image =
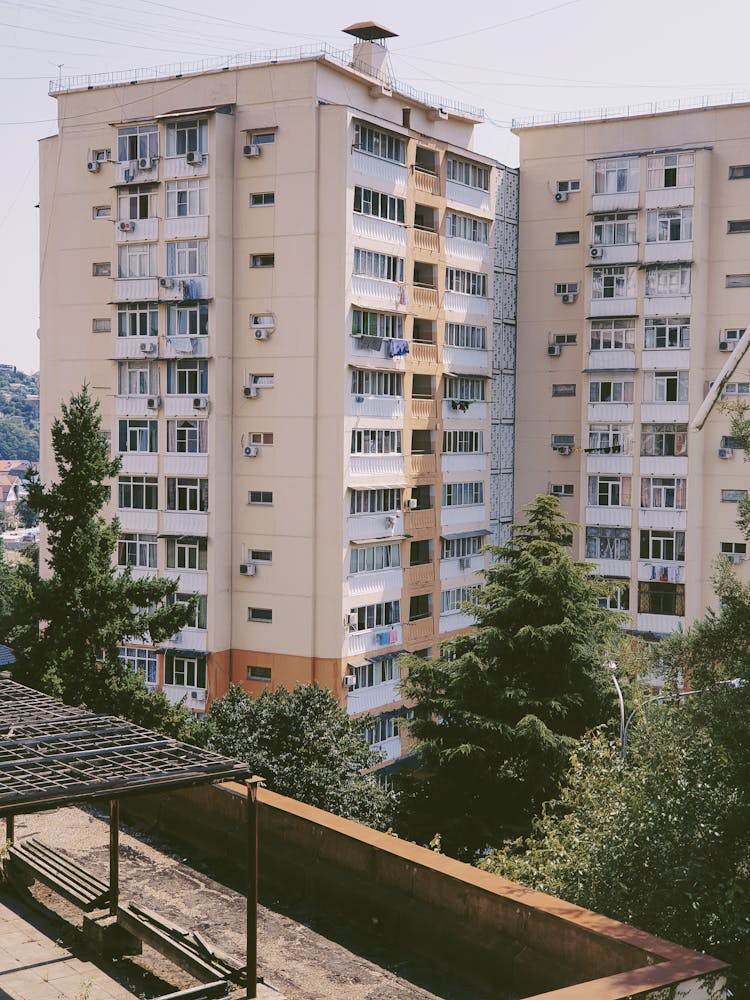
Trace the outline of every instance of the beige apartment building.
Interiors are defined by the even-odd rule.
[[[486,542],[499,539],[512,517],[517,174],[470,150],[480,111],[415,92],[389,79],[384,67],[386,30],[369,24],[353,26],[354,53],[323,49],[278,52],[184,67],[54,82],[59,134],[41,141],[41,343],[42,477],[52,475],[49,428],[62,402],[88,380],[123,463],[108,512],[121,520],[118,562],[135,573],[175,577],[181,595],[201,595],[195,622],[159,649],[134,639],[121,655],[155,687],[201,713],[234,683],[257,695],[270,686],[317,682],[332,689],[351,713],[371,712],[370,740],[392,761],[401,755],[398,655],[404,651],[437,652],[441,642],[472,624],[460,607],[475,594]]]
[[[742,453],[734,448],[724,403],[750,399],[750,357],[740,361],[739,341],[750,319],[750,141],[747,130],[748,105],[725,105],[684,111],[573,118],[563,123],[519,123],[521,167],[516,495],[520,502],[546,490],[559,495],[566,513],[580,525],[578,553],[617,585],[611,605],[629,613],[633,630],[662,635],[698,618],[715,602],[711,582],[712,565],[720,554],[744,565],[747,547],[735,523],[738,498],[747,496],[748,476]],[[740,362],[725,379],[702,427],[701,404],[729,358]]]

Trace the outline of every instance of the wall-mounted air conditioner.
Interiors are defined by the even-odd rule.
[[[719,342],[719,350],[723,352],[728,352],[730,349],[730,345],[728,341],[723,340]]]
[[[87,163],[87,170],[92,173],[98,173],[100,169],[100,165],[99,161],[95,160],[89,160]]]
[[[161,396],[150,396],[147,400],[147,408],[151,410],[158,410],[161,405]]]
[[[418,498],[412,498],[407,501],[407,508],[410,510],[416,510],[418,507]]]
[[[192,165],[202,165],[204,157],[202,152],[196,151],[191,151],[186,153],[186,160],[187,164]]]
[[[122,220],[118,222],[118,229],[122,232],[133,232],[135,229],[134,221],[130,220]]]
[[[258,395],[258,387],[255,385],[248,385],[243,388],[243,394],[245,398],[256,398]]]
[[[356,687],[356,676],[353,674],[345,674],[343,678],[343,685],[350,689]]]
[[[250,445],[244,447],[244,455],[247,457],[256,457],[258,454],[258,447]]]
[[[261,155],[262,147],[258,144],[248,144],[243,146],[243,155],[250,158],[257,157]]]
[[[554,200],[559,203],[568,201],[569,196],[568,192],[559,191],[554,194]]]
[[[157,342],[146,341],[139,344],[139,349],[141,353],[146,354],[152,354],[156,353],[157,349]]]
[[[269,328],[255,328],[254,335],[256,340],[263,341],[268,340],[272,334],[272,330]]]
[[[561,345],[554,343],[549,343],[547,350],[549,356],[560,356],[561,352]]]
[[[155,163],[155,158],[151,157],[142,157],[138,159],[138,169],[142,171],[150,171],[154,169]]]
[[[252,576],[256,575],[257,569],[256,563],[252,561],[248,561],[240,564],[240,571],[241,575],[245,575]]]
[[[574,304],[577,300],[577,293],[566,293],[561,296],[561,300],[563,304]]]
[[[175,282],[173,278],[165,277],[161,277],[159,280],[159,286],[163,288],[170,289],[174,288]]]
[[[589,252],[591,258],[596,259],[600,259],[604,257],[604,249],[599,246],[591,246]]]
[[[204,410],[208,409],[209,401],[207,397],[195,397],[193,400],[193,408],[197,410]]]
[[[718,457],[722,459],[732,459],[734,456],[734,448],[728,448],[724,447],[718,449]]]

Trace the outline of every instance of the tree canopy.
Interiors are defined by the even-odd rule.
[[[210,717],[206,724],[210,749],[245,761],[262,777],[271,790],[379,829],[388,828],[392,818],[395,797],[364,771],[380,762],[381,756],[370,749],[364,738],[367,717],[353,718],[347,715],[331,692],[316,685],[298,685],[291,691],[284,688],[264,692],[255,700],[237,687],[232,687],[227,695],[212,704]]]
[[[409,786],[409,814],[405,821],[411,835],[423,842],[439,831],[445,851],[467,857],[499,842],[510,831],[526,828],[545,800],[556,794],[576,739],[588,728],[612,716],[615,691],[603,664],[615,656],[622,642],[621,616],[599,605],[608,590],[587,564],[575,561],[569,553],[573,533],[553,496],[539,496],[526,508],[527,522],[513,527],[509,544],[490,550],[497,561],[485,573],[485,584],[471,610],[477,621],[476,631],[453,640],[440,659],[407,658],[408,673],[401,690],[415,705],[415,718],[410,730],[417,739],[420,767]]]

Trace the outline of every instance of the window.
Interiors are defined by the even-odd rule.
[[[355,515],[362,514],[385,513],[401,510],[402,490],[398,488],[384,488],[386,489],[363,490],[351,490],[350,514]]]
[[[592,243],[597,246],[620,245],[629,245],[637,243],[637,213],[632,212],[628,213],[610,213],[593,216],[592,235]]]
[[[118,246],[118,278],[129,278],[152,277],[156,275],[156,245],[152,243],[144,244],[129,243]]]
[[[92,275],[96,277],[111,277],[111,262],[96,262],[92,264]]]
[[[723,386],[721,395],[724,397],[731,396],[748,395],[750,392],[750,383],[744,382],[728,382]]]
[[[750,178],[750,164],[745,165],[733,165],[729,167],[729,179],[745,179]]]
[[[405,220],[405,203],[404,199],[359,186],[355,186],[354,193],[354,212],[358,214],[374,216],[385,220],[403,224]]]
[[[724,329],[720,335],[720,349],[728,350],[734,347],[745,333],[745,329],[734,328],[732,329]],[[726,344],[728,346],[722,349],[722,344]]]
[[[208,274],[208,240],[182,240],[174,242],[167,243],[167,275],[175,277],[204,276]]]
[[[442,449],[444,453],[483,453],[483,431],[476,431],[460,430],[458,431],[444,431],[443,436],[443,447]]]
[[[720,441],[720,447],[723,448],[735,449],[740,447],[738,439],[732,436],[721,436]]]
[[[168,569],[181,569],[195,571],[205,571],[207,567],[207,538],[182,536],[175,538],[166,538],[166,563]]]
[[[631,556],[631,545],[630,528],[611,528],[596,526],[598,527],[586,527],[586,558],[601,560],[609,559],[620,560],[629,560]]]
[[[643,373],[643,396],[644,402],[688,402],[689,371],[656,371]]]
[[[578,244],[580,241],[580,233],[577,231],[563,231],[561,232],[557,232],[555,241],[556,245],[563,245]]]
[[[487,278],[485,274],[450,267],[446,269],[446,291],[452,291],[473,296],[486,297],[487,291]]]
[[[664,615],[681,616],[685,615],[684,596],[684,584],[653,582],[638,582],[638,612]]]
[[[548,491],[550,495],[561,497],[574,497],[574,484],[556,484],[550,483]]]
[[[746,287],[750,287],[750,274],[732,274],[726,275],[725,284],[726,288]]]
[[[379,716],[373,720],[372,724],[368,724],[364,731],[364,735],[368,745],[373,746],[388,740],[399,736],[399,725],[400,721],[399,716]]]
[[[607,582],[611,585],[613,589],[609,595],[598,599],[598,606],[602,608],[607,608],[617,611],[629,611],[629,580],[618,578],[605,578]]]
[[[728,221],[727,226],[727,234],[738,234],[750,232],[750,219],[740,220]]]
[[[681,531],[650,529],[652,530],[640,530],[640,559],[658,561],[685,561],[685,532]]]
[[[166,218],[199,217],[208,215],[208,182],[204,179],[185,179],[166,183]]]
[[[350,553],[350,564],[349,571],[351,575],[364,572],[371,572],[400,567],[400,547],[398,543],[371,546],[352,547]]]
[[[154,302],[138,302],[118,305],[118,337],[137,337],[144,338],[158,335],[158,304]]]
[[[107,218],[111,217],[111,205],[105,205],[103,206],[94,206],[92,212],[93,219]]]
[[[472,482],[443,483],[442,506],[457,506],[480,505],[484,503],[484,484],[481,480]]]
[[[616,266],[609,267],[597,267],[592,269],[592,299],[601,299],[631,297],[636,296],[636,269],[632,267]]]
[[[118,446],[121,453],[153,453],[158,452],[158,421],[154,420],[130,419],[119,420],[119,442]]]
[[[618,475],[588,476],[588,506],[616,507],[629,507],[631,503],[631,477]]]
[[[194,359],[168,361],[167,366],[167,394],[174,395],[204,395],[208,393],[208,364],[206,360]]]
[[[118,651],[118,657],[132,672],[141,674],[146,684],[155,686],[157,682],[157,654],[155,650],[132,647],[120,647]]]
[[[556,189],[558,193],[574,193],[580,191],[580,180],[577,179],[573,180],[557,180]]]
[[[721,502],[738,502],[742,500],[747,500],[748,496],[748,490],[744,489],[721,489]]]
[[[680,265],[672,267],[646,267],[645,294],[649,296],[665,296],[686,295],[690,294],[691,284],[691,270],[690,265]]]
[[[135,185],[119,189],[118,198],[118,219],[123,220],[145,220],[156,216],[156,190],[153,185]]]
[[[445,345],[449,346],[479,350],[486,350],[486,328],[481,326],[475,326],[463,323],[445,323]]]
[[[273,505],[273,495],[272,491],[261,491],[253,490],[248,492],[248,504],[255,505]]]
[[[158,128],[156,123],[146,125],[127,127],[118,129],[118,162],[125,162],[145,158],[153,158],[159,156]]]
[[[635,345],[635,320],[621,319],[591,320],[590,331],[590,351],[599,351],[627,349],[632,350]]]
[[[158,510],[158,486],[156,477],[134,476],[120,476],[118,482],[118,507],[122,509],[143,510]]]
[[[471,557],[480,553],[484,545],[484,538],[483,534],[477,534],[459,538],[443,538],[441,542],[441,559],[445,560],[448,559]]]
[[[251,314],[249,320],[249,324],[252,329],[260,328],[261,329],[270,329],[272,333],[275,328],[275,319],[274,314]]]
[[[205,658],[189,657],[173,654],[167,656],[165,664],[165,686],[180,686],[201,689],[206,689],[206,669]]]
[[[578,294],[579,288],[578,282],[567,282],[563,283],[555,283],[555,289],[554,294],[557,296],[569,295],[574,296]]]
[[[251,375],[251,385],[264,388],[270,388],[274,387],[275,381],[275,377],[273,373],[259,373]]]
[[[91,158],[95,161],[101,163],[110,161],[111,157],[111,149],[102,149],[92,150]]]
[[[400,601],[396,600],[352,608],[349,617],[350,631],[363,631],[375,628],[394,625],[400,623]],[[354,617],[356,615],[356,625]]]
[[[747,553],[747,544],[744,542],[722,542],[720,550],[721,555],[733,563],[739,563],[745,560]]]
[[[260,207],[273,206],[275,203],[275,196],[274,192],[263,192],[261,193],[252,193],[250,196],[250,207]]]
[[[648,173],[648,181],[647,185],[649,190],[678,187],[691,187],[694,183],[694,162],[695,158],[693,152],[685,152],[649,157],[647,165]]]
[[[401,430],[376,430],[354,429],[351,435],[351,454],[393,454],[402,452]]]
[[[646,242],[664,242],[687,241],[692,240],[692,223],[693,215],[692,208],[685,207],[674,209],[662,209],[647,212]]]
[[[353,148],[364,153],[405,165],[405,143],[402,138],[360,122],[354,122],[354,143]]]
[[[371,687],[400,679],[400,668],[398,658],[394,656],[387,656],[382,659],[373,663],[371,662],[361,666],[353,666],[351,670],[356,680],[355,689]]]
[[[489,191],[489,170],[485,167],[449,156],[447,160],[447,179],[476,189]]]
[[[248,436],[248,440],[251,445],[260,446],[273,446],[274,442],[274,436],[272,432],[250,432]]]
[[[686,509],[686,493],[687,483],[685,479],[670,477],[642,477],[641,482],[641,507],[645,509]]]
[[[404,282],[404,258],[376,252],[355,248],[354,253],[353,274],[358,275],[363,275],[383,280],[398,282]]]
[[[641,455],[654,457],[667,456],[687,456],[687,424],[643,424],[641,430]]]
[[[178,477],[166,479],[167,499],[166,509],[170,511],[203,512],[208,511],[208,479]]]
[[[608,423],[590,424],[587,453],[600,454],[618,454],[625,451],[625,428],[622,424]]]
[[[206,595],[179,592],[167,598],[167,604],[179,604],[186,605],[195,599],[195,607],[194,616],[188,620],[186,627],[204,630],[207,628],[207,599]]]
[[[608,194],[625,192],[638,191],[640,184],[640,167],[639,160],[634,157],[628,158],[597,160],[594,165],[594,194]]]
[[[173,419],[167,421],[167,452],[171,454],[206,454],[208,450],[208,421],[204,419]]]
[[[448,589],[441,592],[441,615],[446,615],[462,613],[464,609],[463,605],[467,604],[478,605],[481,587],[474,585]]]
[[[273,560],[271,550],[250,549],[248,553],[248,558],[254,562],[264,562],[268,564],[271,564]]]
[[[202,302],[188,305],[183,304],[167,306],[167,337],[192,337],[208,335],[208,303]]]
[[[576,384],[552,384],[552,397],[576,397]]]
[[[249,140],[251,144],[258,145],[271,144],[275,142],[276,135],[274,131],[269,130],[265,131],[252,132],[249,136]]]
[[[686,316],[676,318],[649,318],[645,319],[644,336],[644,349],[663,349],[672,348],[685,349],[690,347],[690,319]]]
[[[275,254],[270,254],[253,254],[250,258],[250,268],[273,268],[275,265]]]
[[[183,156],[189,152],[197,152],[206,153],[208,149],[208,122],[206,118],[199,120],[186,120],[167,125],[166,136],[166,157]]]
[[[634,384],[632,380],[592,380],[589,385],[589,403],[633,403],[633,390]]]
[[[567,449],[568,453],[575,447],[575,438],[574,434],[558,434],[551,434],[551,447],[555,450]]]
[[[448,212],[446,218],[446,236],[484,244],[488,244],[489,224],[485,221],[453,212]]]
[[[98,333],[111,332],[111,319],[107,317],[108,318],[94,318],[92,321],[92,333]]]
[[[352,336],[367,336],[385,338],[404,339],[403,315],[373,312],[354,308],[352,312]]]
[[[156,535],[123,534],[117,542],[118,566],[124,567],[128,566],[142,568],[150,568],[155,569],[157,565],[157,539]]]
[[[247,681],[270,682],[272,678],[272,668],[260,666],[247,666]]]
[[[403,376],[401,372],[385,372],[368,369],[355,369],[352,371],[351,390],[352,394],[367,396],[380,396],[403,397]]]
[[[464,376],[446,376],[444,384],[444,399],[462,402],[485,401],[485,379],[480,377]]]
[[[571,346],[577,344],[577,334],[552,334],[551,344],[563,346]]]

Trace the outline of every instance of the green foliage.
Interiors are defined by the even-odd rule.
[[[364,738],[365,718],[353,719],[343,710],[331,692],[316,685],[299,685],[292,691],[280,687],[255,699],[233,686],[225,697],[213,702],[208,726],[208,748],[247,762],[257,774],[263,776],[269,789],[339,815],[382,830],[390,825],[395,799],[370,775],[362,773],[382,760],[380,755],[371,751]]]
[[[34,375],[27,375],[11,366],[0,365],[0,459],[19,459],[34,461],[38,460],[39,448],[39,422],[38,377]]]
[[[121,460],[110,457],[108,442],[102,430],[97,405],[84,386],[80,394],[72,397],[51,429],[57,468],[57,481],[46,486],[37,480],[29,481],[28,501],[47,528],[47,569],[42,578],[31,564],[19,565],[10,584],[13,615],[3,623],[3,640],[13,647],[18,663],[16,678],[74,704],[86,704],[92,711],[122,714],[137,722],[175,734],[184,733],[190,716],[147,690],[141,679],[129,673],[117,656],[118,648],[126,637],[150,638],[154,644],[165,640],[190,620],[194,607],[167,603],[176,590],[176,582],[160,579],[133,579],[128,569],[119,574],[112,559],[119,532],[118,521],[106,522],[99,512],[110,496],[108,480],[117,475]]]
[[[597,605],[606,590],[586,564],[574,561],[567,550],[573,535],[553,496],[538,496],[527,509],[527,524],[515,526],[510,544],[492,551],[498,560],[487,572],[479,606],[471,609],[478,619],[476,632],[453,640],[448,654],[435,661],[409,657],[401,692],[415,703],[416,718],[410,729],[417,739],[421,767],[408,787],[405,833],[425,843],[438,831],[447,852],[466,857],[498,843],[507,832],[526,828],[544,801],[557,793],[572,747],[587,728],[612,716],[615,690],[603,663],[616,656],[622,641],[619,615]]]
[[[38,523],[38,514],[29,505],[25,497],[23,497],[16,503],[15,513],[21,527],[26,528],[35,527]]]

